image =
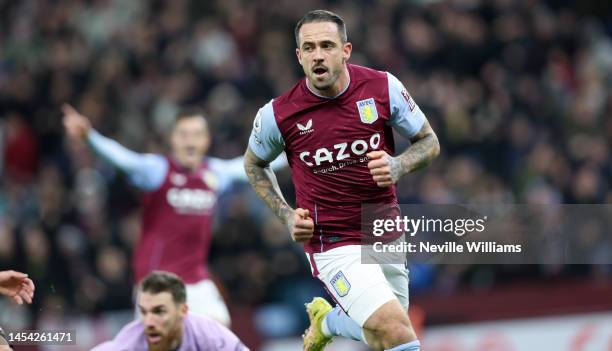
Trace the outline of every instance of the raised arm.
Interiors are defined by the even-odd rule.
[[[128,174],[132,183],[137,187],[147,191],[152,191],[160,187],[164,180],[168,169],[168,165],[166,159],[160,155],[148,154],[140,154],[126,148],[117,142],[109,138],[103,136],[93,129],[88,119],[75,110],[72,106],[65,104],[62,109],[64,113],[63,121],[67,135],[73,139],[85,140],[95,153],[103,158],[117,168]]]
[[[246,182],[248,179],[244,167],[244,156],[241,156],[230,159],[223,159],[212,157],[209,158],[209,165],[211,169],[219,178],[219,191],[222,192],[229,188],[233,182]],[[285,154],[283,153],[270,163],[270,168],[274,171],[280,170],[287,167],[288,163]]]

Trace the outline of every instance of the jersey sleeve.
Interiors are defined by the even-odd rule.
[[[102,343],[92,349],[92,351],[142,351],[147,349],[147,345],[144,336],[144,330],[140,321],[133,321],[122,328],[113,340]]]
[[[401,82],[396,77],[387,72],[388,80],[389,100],[390,104],[391,116],[389,123],[399,134],[406,138],[410,139],[419,132],[426,120],[425,116]]]
[[[114,341],[108,341],[94,347],[91,351],[116,351],[120,349],[115,343]]]
[[[275,119],[271,100],[259,110],[255,118],[252,131],[249,140],[249,147],[255,154],[259,158],[266,161],[272,161],[283,151],[285,146],[283,138]]]
[[[163,156],[152,154],[140,154],[126,148],[117,142],[109,138],[103,136],[94,130],[91,130],[86,139],[94,152],[119,169],[126,173],[129,177],[132,184],[137,187],[145,191],[153,191],[157,189],[162,185],[169,168],[168,162]]]
[[[188,314],[185,323],[186,333],[192,337],[196,344],[196,350],[233,351],[250,351],[233,332],[218,322],[203,316],[196,316],[192,314]]]
[[[244,170],[244,157],[240,156],[232,159],[223,159],[211,157],[209,159],[209,167],[217,176],[219,180],[219,192],[223,192],[229,188],[233,182],[245,182],[249,180]],[[285,155],[283,153],[270,163],[270,167],[274,170],[278,170],[287,167],[288,163]]]

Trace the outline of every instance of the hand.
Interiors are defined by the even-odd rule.
[[[70,105],[68,104],[63,104],[62,109],[64,114],[63,119],[63,123],[68,136],[72,138],[79,139],[85,139],[91,128],[91,124],[87,117],[83,116]]]
[[[296,242],[308,242],[312,238],[314,231],[314,223],[312,219],[309,215],[309,210],[300,208],[297,208],[293,213],[293,215],[289,217],[287,223],[292,239]]]
[[[8,271],[0,271],[0,294],[5,295],[10,298],[16,303],[20,305],[25,302],[31,305],[35,287],[33,281],[29,279],[27,274],[26,274],[10,270]]]
[[[366,155],[371,159],[368,163],[368,167],[373,178],[373,179],[379,187],[387,187],[391,186],[397,182],[401,176],[399,160],[389,155],[384,151],[372,151]]]

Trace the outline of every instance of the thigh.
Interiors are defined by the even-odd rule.
[[[218,289],[212,280],[205,280],[192,284],[186,284],[187,304],[190,312],[206,316],[216,320],[224,325],[229,326],[230,322],[230,317],[228,309]]]
[[[323,253],[308,254],[314,276],[322,282],[328,292],[340,307],[354,320],[362,327],[365,322],[376,310],[389,301],[396,299],[392,289],[379,264],[361,264],[361,248],[356,245],[349,245],[330,250]]]

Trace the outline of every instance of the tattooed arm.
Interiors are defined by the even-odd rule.
[[[367,154],[370,159],[368,166],[375,182],[381,187],[387,187],[396,183],[402,175],[412,172],[427,166],[439,155],[440,149],[439,143],[436,135],[426,120],[417,134],[411,138],[412,145],[405,151],[401,154],[395,157],[390,156],[384,151],[374,151]]]
[[[310,240],[314,231],[314,223],[307,209],[299,208],[295,210],[290,207],[284,199],[273,171],[270,167],[268,162],[257,157],[249,147],[246,152],[244,158],[244,168],[250,183],[257,194],[273,212],[288,228],[294,241],[303,242]]]

